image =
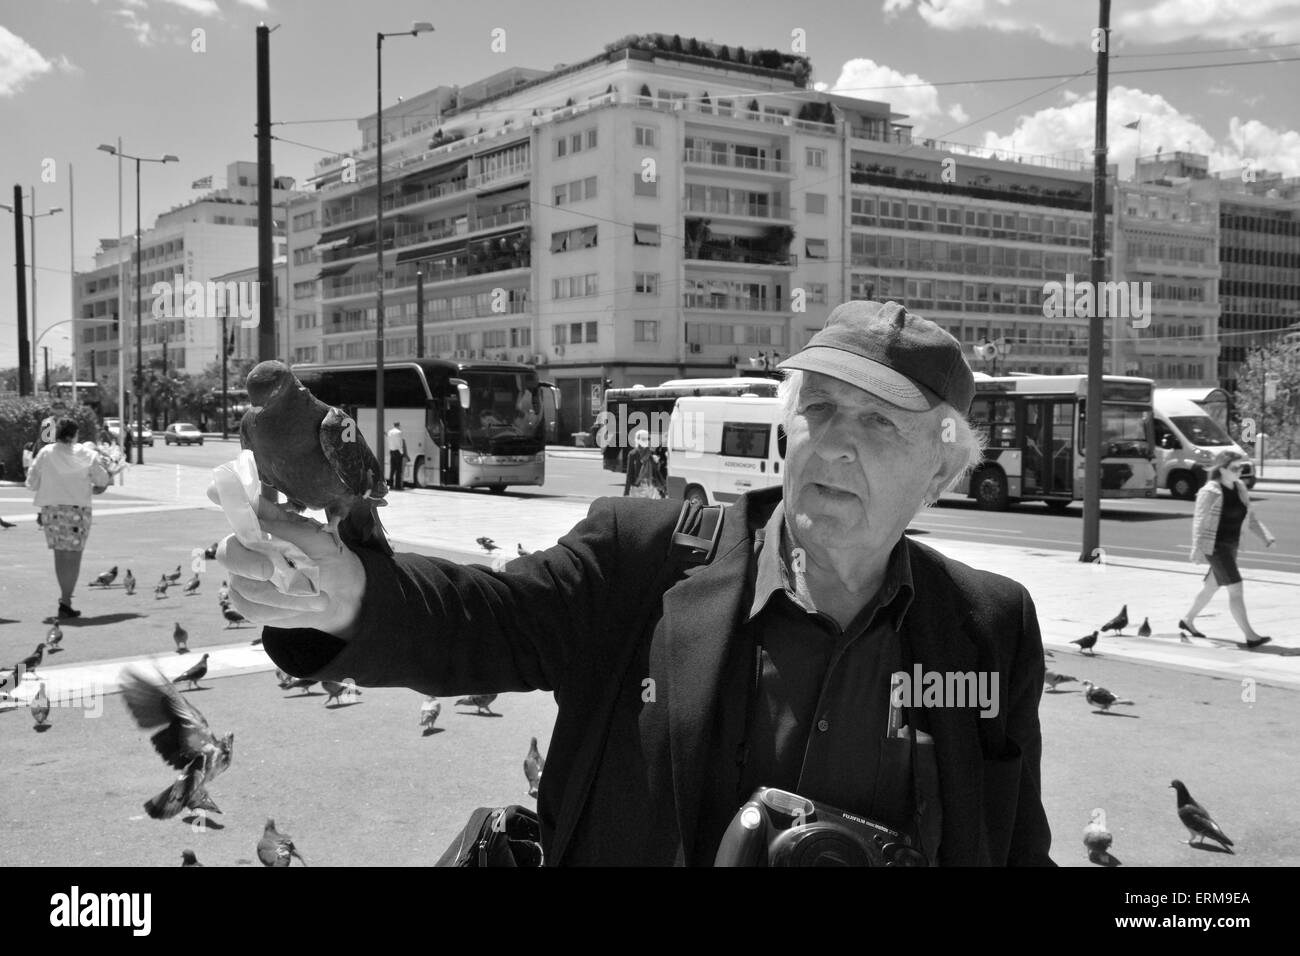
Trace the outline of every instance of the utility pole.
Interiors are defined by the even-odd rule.
[[[416,354],[417,358],[425,358],[424,325],[424,283],[422,271],[417,271],[416,276],[417,285],[416,314],[417,348]]]
[[[222,432],[223,441],[229,439],[228,421],[227,370],[228,356],[227,333],[226,329],[227,317],[227,310],[223,309],[221,319],[221,339],[219,349],[219,359],[221,367],[221,410]]]
[[[1100,559],[1099,537],[1101,476],[1104,325],[1096,294],[1104,280],[1105,258],[1105,222],[1107,138],[1106,126],[1107,114],[1110,0],[1100,0],[1097,52],[1097,88],[1095,114],[1094,170],[1092,205],[1091,281],[1094,292],[1089,328],[1085,442],[1085,480],[1082,546],[1079,561],[1088,563]]]
[[[270,28],[260,23],[256,29],[256,83],[257,127],[258,267],[259,295],[258,361],[275,359],[276,347],[275,308],[275,287],[273,270],[271,133],[270,129],[269,40]]]
[[[15,229],[17,316],[18,332],[18,388],[20,396],[30,396],[33,392],[30,345],[27,327],[26,271],[26,259],[23,223],[23,198],[21,186],[16,184],[13,188],[13,205]]]

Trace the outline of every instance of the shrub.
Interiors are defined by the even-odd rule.
[[[29,442],[40,442],[40,424],[48,416],[73,417],[79,424],[79,441],[99,439],[100,422],[94,411],[84,405],[56,410],[51,401],[27,397],[0,399],[0,460],[4,465],[5,474],[16,479],[21,473],[21,454],[23,446]]]

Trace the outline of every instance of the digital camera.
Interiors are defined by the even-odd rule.
[[[799,867],[816,866],[927,866],[926,858],[905,834],[854,814],[816,803],[804,797],[780,789],[760,787],[740,809],[726,830],[715,858],[715,866]]]

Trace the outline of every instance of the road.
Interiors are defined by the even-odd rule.
[[[1059,515],[1038,504],[1026,504],[1001,513],[982,511],[963,496],[949,495],[935,508],[921,513],[911,526],[923,532],[962,540],[1074,552],[1081,548],[1082,507],[1079,503]],[[1185,560],[1190,543],[1193,503],[1161,496],[1155,499],[1103,501],[1100,544],[1110,558]],[[1300,570],[1300,495],[1256,492],[1253,497],[1266,524],[1279,541],[1269,550],[1251,534],[1244,535],[1239,565],[1252,570]],[[552,453],[547,460],[547,483],[541,488],[514,488],[508,493],[523,498],[553,498],[587,502],[603,495],[622,495],[622,474],[604,471],[596,457]],[[145,448],[147,462],[216,466],[238,454],[238,441],[209,440],[202,446]],[[464,494],[487,494],[483,491],[468,491]]]

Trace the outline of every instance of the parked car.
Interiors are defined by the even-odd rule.
[[[203,445],[203,435],[194,424],[179,421],[168,426],[164,433],[164,445],[178,444],[194,444]]]

